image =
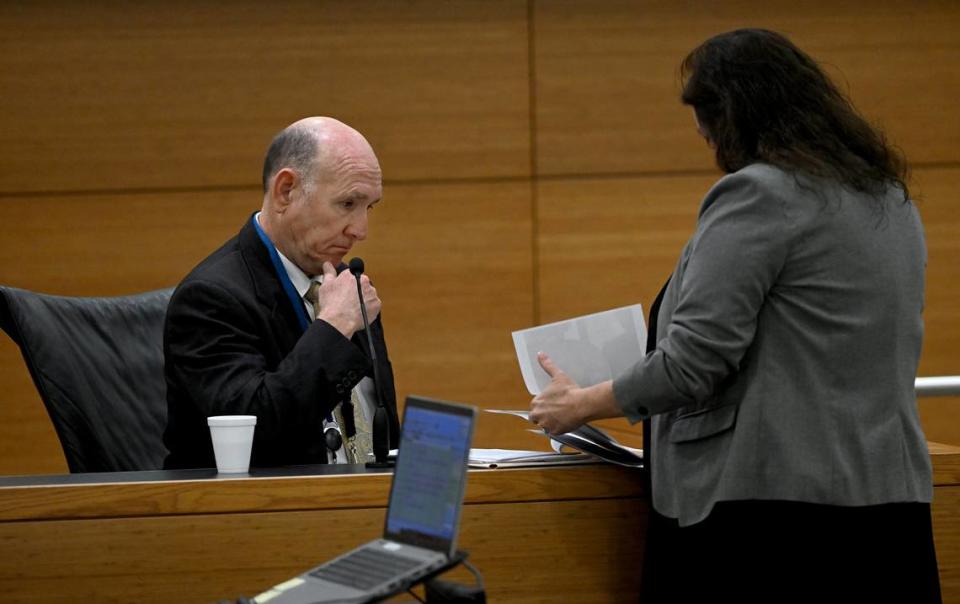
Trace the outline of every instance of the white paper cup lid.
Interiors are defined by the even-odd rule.
[[[215,427],[226,427],[249,426],[254,426],[257,422],[256,416],[252,415],[224,415],[222,416],[211,416],[207,418],[208,426]]]

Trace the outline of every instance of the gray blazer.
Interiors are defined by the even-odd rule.
[[[684,249],[665,293],[658,319],[657,348],[613,383],[616,400],[631,422],[652,416],[652,488],[655,509],[687,526],[705,519],[717,501],[758,499],[798,501],[851,506],[910,501],[929,502],[932,497],[932,468],[916,407],[914,384],[922,340],[922,317],[926,251],[920,218],[912,203],[903,203],[901,190],[892,189],[882,203],[827,181],[791,174],[770,165],[755,164],[720,179],[707,194],[700,209],[696,231]]]

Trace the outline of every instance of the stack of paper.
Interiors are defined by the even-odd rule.
[[[523,467],[596,462],[596,458],[582,452],[566,453],[555,451],[546,452],[542,451],[532,451],[501,449],[480,449],[474,448],[470,450],[469,463],[470,467],[484,467],[488,468],[507,467]]]
[[[558,455],[564,455],[559,452],[561,445],[566,445],[576,450],[616,464],[631,467],[643,467],[643,451],[620,444],[612,437],[598,428],[586,424],[570,432],[559,434],[546,435],[555,443],[554,448]],[[516,410],[487,410],[487,412],[514,415],[530,421],[528,412]],[[546,434],[538,428],[537,432]]]

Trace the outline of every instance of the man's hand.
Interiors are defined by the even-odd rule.
[[[540,352],[538,356],[538,362],[551,379],[551,383],[531,401],[529,419],[550,434],[562,434],[575,429],[587,422],[597,419],[621,416],[622,414],[613,397],[612,381],[608,381],[586,388],[581,388],[564,372],[556,366],[546,353]]]
[[[363,329],[363,322],[357,293],[356,278],[347,269],[338,275],[331,262],[324,262],[323,267],[323,281],[318,292],[318,302],[320,311],[317,317],[332,325],[346,337],[351,338],[355,332]],[[367,310],[368,320],[372,323],[378,316],[381,309],[381,301],[365,273],[360,279],[361,289]]]

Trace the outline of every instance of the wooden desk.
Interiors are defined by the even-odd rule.
[[[253,594],[380,534],[391,475],[350,467],[308,467],[256,472],[248,477],[218,480],[212,470],[0,478],[0,602],[60,602],[66,599],[96,602],[207,602]],[[570,467],[471,471],[459,543],[483,574],[490,602],[616,602],[637,600],[647,509],[638,472],[606,464]],[[935,488],[933,514],[945,602],[960,602],[960,448],[931,443]],[[448,578],[471,583],[470,574],[456,570]]]
[[[207,602],[256,594],[321,562],[381,534],[391,475],[349,467],[318,466],[255,473],[250,477],[217,480],[212,470],[10,478],[0,479],[0,602],[104,601],[117,602]],[[470,473],[459,543],[483,575],[490,602],[554,601],[561,592],[568,601],[613,601],[625,597],[636,601],[646,512],[639,473],[607,464],[543,469],[474,470]],[[454,571],[445,576],[469,584],[474,580],[466,571]]]

